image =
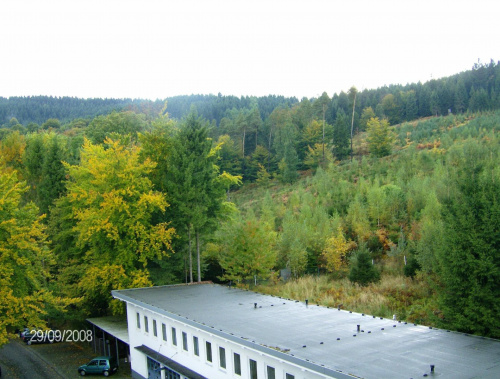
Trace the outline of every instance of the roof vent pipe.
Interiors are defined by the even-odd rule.
[[[256,310],[257,307],[257,303],[254,303],[254,307]]]
[[[435,365],[431,364],[430,366],[431,372],[432,373],[434,373]]]
[[[308,299],[305,299],[305,303],[307,307],[308,305]]]
[[[357,332],[360,332],[360,325],[357,325]]]

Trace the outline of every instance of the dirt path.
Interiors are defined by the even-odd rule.
[[[31,378],[35,379],[58,378],[65,378],[65,376],[52,364],[43,359],[40,355],[22,344],[21,341],[12,341],[0,349],[0,365],[2,369],[2,379],[16,379]]]

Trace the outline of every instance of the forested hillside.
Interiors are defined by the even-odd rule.
[[[44,97],[0,99],[0,108],[7,119],[0,134],[0,344],[4,343],[8,331],[25,325],[38,326],[49,318],[60,322],[124,311],[122,305],[111,300],[111,289],[205,280],[230,281],[243,287],[263,283],[297,282],[312,274],[325,278],[315,301],[350,308],[365,290],[377,294],[378,304],[369,311],[384,317],[396,313],[404,319],[500,338],[500,322],[494,317],[500,309],[500,234],[499,183],[500,67],[492,62],[454,76],[424,83],[348,92],[299,101],[278,96],[240,98],[218,95],[176,97],[162,102],[101,100],[86,108],[79,99],[51,99],[42,114]],[[30,117],[12,109],[33,109]],[[349,287],[356,295],[346,294]]]

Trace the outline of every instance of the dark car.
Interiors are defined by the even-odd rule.
[[[24,329],[23,327],[23,329],[19,331],[19,336],[22,340],[24,336],[24,335],[30,332],[30,329],[25,327]]]
[[[108,376],[113,373],[117,371],[118,367],[115,359],[111,357],[103,356],[99,357],[96,357],[86,364],[79,367],[77,372],[82,376],[89,374],[101,374],[105,376]]]
[[[54,336],[50,334],[43,332],[35,333],[25,332],[22,337],[22,340],[28,345],[39,343],[53,343],[54,341]]]

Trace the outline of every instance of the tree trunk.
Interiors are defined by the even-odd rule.
[[[272,125],[270,125],[269,142],[268,146],[267,163],[267,170],[269,173],[270,165],[270,157],[271,149],[272,131]]]
[[[190,279],[190,283],[193,283],[193,277],[192,252],[191,235],[190,230],[191,232],[191,227],[189,224],[188,231],[189,249],[189,269]]]
[[[197,258],[197,265],[198,283],[202,282],[201,281],[201,277],[200,254],[200,245],[199,232],[200,231],[196,230],[196,240]]]
[[[246,131],[246,125],[243,129],[243,134],[242,147],[242,151],[243,161],[245,157],[245,147]]]
[[[354,118],[355,108],[356,96],[356,92],[354,96],[353,107],[352,117],[351,126],[351,160],[352,162],[353,156],[353,126]]]
[[[325,104],[323,104],[323,129],[322,144],[323,162],[324,164],[325,158]]]

